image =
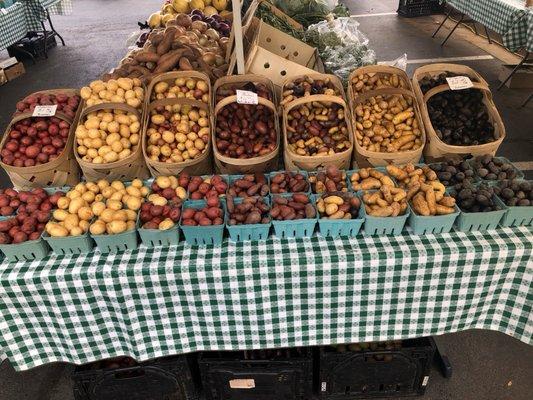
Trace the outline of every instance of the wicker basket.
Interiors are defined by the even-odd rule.
[[[135,151],[127,158],[115,162],[103,164],[96,164],[82,160],[75,149],[74,153],[76,160],[80,166],[84,176],[87,181],[96,181],[101,179],[105,179],[110,181],[115,180],[130,181],[136,178],[143,179],[148,178],[149,174],[148,169],[144,161],[142,150],[142,145],[140,142]],[[83,110],[79,122],[84,121],[85,117],[90,113],[102,110],[112,110],[116,109],[137,115],[142,125],[142,120],[141,115],[137,109],[122,103],[106,103],[89,107]]]
[[[313,95],[302,98],[296,99],[285,106],[283,112],[283,126],[284,156],[285,168],[288,170],[297,170],[314,171],[321,168],[324,168],[329,165],[334,165],[341,169],[347,169],[350,167],[354,141],[350,110],[344,100],[337,96],[321,95]],[[345,109],[345,118],[351,147],[345,151],[331,155],[319,156],[301,156],[291,151],[288,146],[287,133],[288,115],[292,109],[301,105],[316,101],[319,102],[331,102],[339,104]]]
[[[9,176],[15,189],[21,190],[39,187],[73,186],[79,182],[79,168],[73,153],[73,148],[75,131],[77,124],[77,116],[74,121],[65,115],[56,112],[56,117],[71,124],[68,140],[61,154],[55,159],[44,164],[31,167],[15,167],[4,163],[0,160],[0,165],[6,172]],[[38,117],[32,117],[32,113],[23,113],[16,116],[8,126],[0,143],[0,149],[2,149],[7,141],[12,126],[18,122],[28,118],[40,118]]]
[[[501,118],[493,101],[491,92],[487,83],[479,74],[467,66],[452,64],[431,64],[418,68],[413,75],[413,88],[419,103],[422,114],[421,114],[427,134],[427,142],[424,151],[424,157],[426,162],[438,162],[448,157],[472,155],[473,156],[488,154],[495,155],[497,150],[504,139],[506,135],[505,127]],[[428,113],[427,102],[430,98],[439,93],[450,90],[448,85],[441,85],[434,88],[423,94],[419,83],[422,78],[428,76],[435,76],[443,72],[449,72],[470,77],[473,82],[474,88],[483,91],[483,101],[495,130],[499,134],[499,138],[492,142],[480,145],[468,146],[464,146],[448,145],[439,139],[433,127]]]

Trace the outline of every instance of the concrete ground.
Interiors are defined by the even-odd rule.
[[[398,4],[397,0],[350,0],[349,5],[352,13],[358,16],[362,31],[367,35],[380,60],[393,60],[405,52],[409,58],[408,74],[420,65],[448,58],[453,62],[469,65],[482,74],[492,87],[496,104],[507,128],[507,137],[499,152],[523,168],[533,169],[533,139],[531,129],[532,101],[527,108],[517,108],[531,91],[504,88],[497,93],[498,75],[502,62],[514,62],[517,58],[504,51],[496,45],[490,45],[464,28],[459,29],[445,47],[439,46],[446,33],[440,32],[437,39],[432,39],[431,34],[443,16],[403,19],[394,14]],[[159,6],[162,0],[74,0],[74,15],[53,17],[56,27],[67,42],[67,47],[58,46],[50,51],[48,60],[39,60],[35,66],[25,61],[27,73],[14,81],[0,87],[0,130],[4,129],[18,100],[29,93],[40,89],[83,86],[115,65],[126,52],[126,40],[137,28],[136,22],[144,19]],[[501,333],[476,330],[439,336],[439,343],[451,359],[454,369],[452,379],[446,380],[433,369],[426,395],[421,399],[442,400],[481,399],[500,400],[529,400],[533,391],[533,352],[531,347]],[[0,367],[0,400],[69,400],[73,398],[70,377],[73,366],[66,364],[56,364],[37,368],[17,374],[5,361]],[[0,175],[0,184],[8,184],[5,175]],[[0,60],[8,55],[0,52]]]

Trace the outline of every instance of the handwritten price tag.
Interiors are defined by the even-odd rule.
[[[35,117],[47,117],[54,116],[56,113],[57,109],[57,105],[43,105],[39,106],[36,106],[33,112],[32,116]]]
[[[466,89],[474,87],[473,86],[473,84],[470,78],[466,76],[457,76],[455,77],[447,77],[446,79],[451,90],[462,90]]]
[[[241,90],[237,90],[236,93],[237,99],[237,103],[240,104],[252,104],[257,105],[258,103],[258,96],[256,93],[249,91]]]

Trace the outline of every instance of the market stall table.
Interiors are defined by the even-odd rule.
[[[451,7],[446,16],[432,36],[434,37],[449,17],[454,9],[460,13],[460,17],[441,45],[444,45],[461,22],[478,22],[484,26],[489,42],[491,42],[487,27],[501,35],[503,46],[514,52],[525,48],[525,54],[520,62],[515,67],[506,79],[499,85],[498,90],[507,82],[522,65],[528,61],[530,52],[533,51],[533,9],[525,5],[525,1],[521,0],[446,0],[446,3]],[[470,20],[465,20],[466,16]]]
[[[0,51],[3,50],[12,45],[25,36],[28,30],[25,15],[25,6],[21,3],[16,3],[11,6],[0,11]]]
[[[140,361],[166,355],[203,350],[229,350],[391,340],[434,335],[476,328],[500,331],[529,344],[533,344],[533,321],[531,310],[533,299],[533,227],[521,227],[479,232],[415,236],[405,231],[401,236],[359,236],[351,238],[270,239],[264,242],[225,243],[220,247],[192,247],[182,243],[176,247],[141,248],[132,252],[70,256],[50,254],[45,260],[11,264],[4,261],[0,266],[0,347],[18,371],[57,361],[82,363],[126,354]]]

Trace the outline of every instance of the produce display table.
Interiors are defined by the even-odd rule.
[[[41,261],[0,265],[0,347],[18,371],[57,361],[83,363],[126,354],[140,361],[165,355],[202,350],[247,349],[389,340],[434,335],[476,328],[500,331],[529,344],[533,344],[533,321],[531,310],[533,299],[533,228],[522,227],[480,232],[415,236],[406,231],[400,236],[359,236],[351,238],[270,239],[264,242],[225,243],[220,247],[192,247],[182,243],[176,247],[141,248],[132,252],[70,256],[50,255]]]
[[[25,7],[27,26],[29,31],[38,31],[43,29],[41,24],[50,16],[47,14],[58,15],[70,15],[72,12],[72,0],[21,0]]]
[[[25,14],[25,6],[21,3],[16,3],[0,12],[0,51],[5,49],[24,37],[28,30]]]

